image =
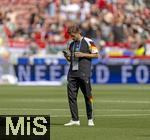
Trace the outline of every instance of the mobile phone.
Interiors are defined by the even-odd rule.
[[[69,52],[66,50],[64,50],[62,51],[64,55],[69,55]]]

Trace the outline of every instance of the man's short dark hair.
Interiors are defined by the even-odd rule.
[[[67,30],[68,34],[75,33],[81,33],[80,28],[78,25],[73,25],[67,28],[69,29]]]

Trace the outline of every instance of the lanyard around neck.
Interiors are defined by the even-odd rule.
[[[81,47],[81,43],[83,38],[82,38],[79,43],[79,46],[77,47],[75,42],[74,41],[73,48],[74,53],[75,51],[75,49],[78,48],[78,53],[80,51]]]

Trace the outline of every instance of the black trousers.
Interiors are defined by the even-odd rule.
[[[82,77],[84,78],[78,77],[74,77],[68,76],[68,84],[67,88],[68,96],[69,105],[72,118],[72,120],[76,121],[79,120],[78,112],[77,99],[78,92],[79,88],[80,88],[84,96],[86,107],[87,117],[88,119],[92,119],[93,117],[93,99],[91,91],[91,87],[90,78],[88,77]]]

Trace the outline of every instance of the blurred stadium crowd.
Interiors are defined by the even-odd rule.
[[[15,56],[26,55],[24,56],[57,54],[66,47],[66,43],[69,39],[67,32],[67,27],[74,23],[79,24],[82,30],[82,34],[93,39],[104,57],[108,55],[113,56],[132,56],[136,55],[141,56],[146,55],[150,55],[150,0],[0,0],[0,56],[3,56],[7,58],[11,55],[17,55]],[[21,53],[17,50],[22,50]]]

